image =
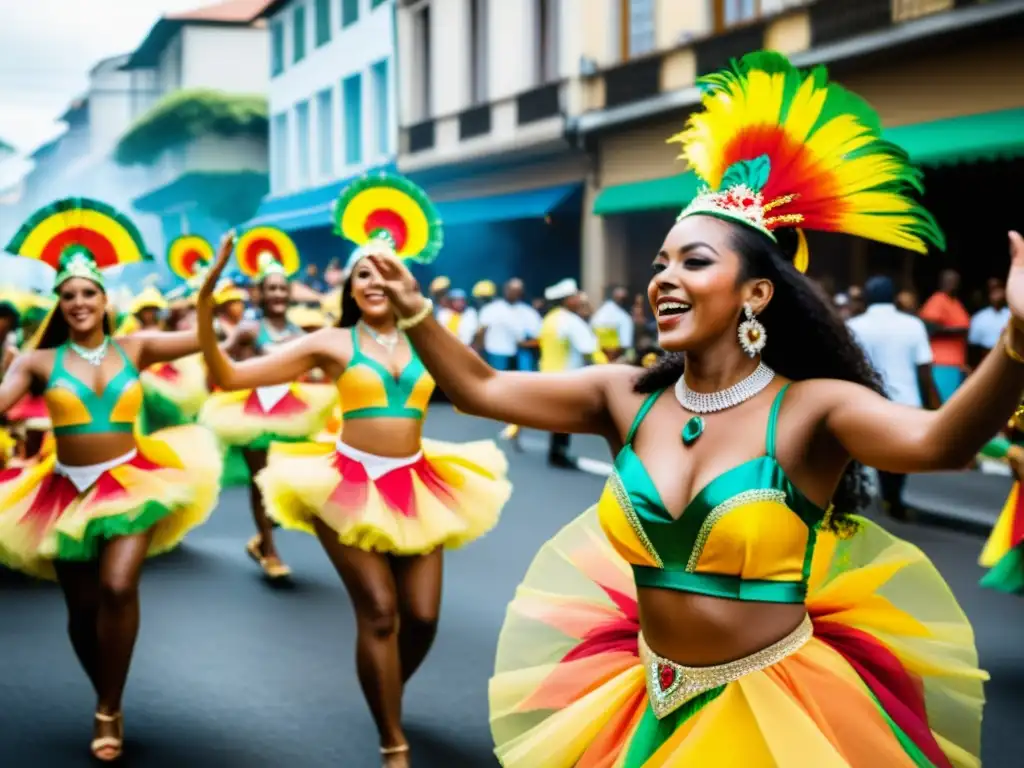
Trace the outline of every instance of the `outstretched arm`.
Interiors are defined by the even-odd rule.
[[[607,405],[607,394],[615,377],[634,373],[630,370],[604,366],[557,374],[542,374],[519,372],[497,372],[432,317],[430,312],[406,332],[426,367],[455,406],[470,414],[547,431],[567,433],[592,433],[618,438]],[[401,317],[417,317],[428,306],[414,278],[396,257],[375,255],[369,257],[382,277],[386,291]]]
[[[234,246],[234,233],[230,232],[223,240],[215,263],[208,273],[198,296],[197,307],[197,326],[199,345],[205,359],[213,383],[227,391],[291,383],[310,370],[320,366],[321,356],[334,329],[324,329],[283,346],[272,354],[254,358],[241,363],[233,363],[220,348],[213,324],[213,292]]]
[[[884,471],[902,473],[961,468],[968,464],[987,441],[1003,428],[1020,403],[1024,381],[1024,240],[1016,231],[1010,235],[1012,263],[1006,289],[1013,318],[1000,345],[989,354],[949,401],[936,411],[926,411],[895,404],[867,389],[853,384],[837,384],[831,390],[826,420],[827,427],[854,459]]]
[[[5,413],[28,393],[32,380],[32,372],[30,366],[30,353],[16,356],[0,381],[0,413]]]
[[[138,344],[137,356],[139,369],[142,370],[154,364],[172,361],[195,353],[200,350],[198,335],[195,329],[182,331],[167,332],[161,331],[140,331],[127,339],[122,343]]]

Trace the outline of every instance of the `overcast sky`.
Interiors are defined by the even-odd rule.
[[[29,152],[61,131],[55,122],[74,98],[85,90],[87,73],[94,63],[106,57],[134,50],[160,15],[212,4],[213,0],[46,0],[10,0],[5,2],[0,23],[0,137],[24,152]]]

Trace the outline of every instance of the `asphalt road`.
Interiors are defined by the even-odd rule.
[[[231,489],[211,521],[193,534],[182,549],[148,564],[142,585],[143,624],[126,699],[127,765],[145,768],[280,768],[373,768],[378,765],[376,735],[354,678],[353,625],[347,596],[314,539],[290,532],[280,534],[280,548],[296,575],[291,589],[269,589],[242,549],[251,532],[244,493]],[[497,530],[479,543],[449,555],[440,633],[433,652],[406,692],[405,719],[416,766],[433,768],[493,767],[485,696],[497,635],[507,601],[540,544],[599,496],[602,479],[590,473],[548,469],[540,436],[527,436],[525,454],[509,453],[515,493]],[[91,765],[87,752],[93,701],[86,681],[76,664],[65,636],[63,604],[56,587],[0,575],[0,691],[0,766],[7,768],[68,768]],[[1024,602],[977,588],[980,537],[937,527],[896,526],[898,533],[920,545],[935,561],[975,624],[983,664],[990,670],[984,752],[986,767],[1020,766],[1024,712]],[[456,415],[444,406],[432,411],[427,433],[450,441],[492,436],[495,425]],[[580,452],[606,459],[599,444],[584,439]]]

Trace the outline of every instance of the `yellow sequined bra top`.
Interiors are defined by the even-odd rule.
[[[644,466],[632,447],[635,432],[663,390],[650,394],[637,413],[597,508],[602,528],[616,550],[631,564],[637,586],[659,588],[754,602],[800,603],[804,601],[817,532],[826,513],[795,487],[775,458],[777,420],[787,385],[776,395],[768,419],[765,455],[747,461],[717,476],[695,496],[678,519],[669,513]]]
[[[44,396],[55,436],[115,433],[131,433],[142,405],[142,391],[137,370],[119,344],[112,341],[111,345],[122,359],[122,368],[104,387],[102,394],[98,394],[68,370],[63,362],[68,350],[67,343],[56,349],[53,367]]]
[[[397,376],[378,361],[363,352],[360,346],[357,327],[351,328],[353,355],[346,369],[337,382],[342,418],[348,420],[363,418],[403,418],[420,419],[424,418],[435,384],[413,349],[409,362]]]

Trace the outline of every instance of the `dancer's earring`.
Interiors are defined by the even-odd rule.
[[[740,346],[748,356],[752,358],[758,355],[766,346],[767,335],[765,327],[758,321],[750,303],[745,303],[743,309],[745,318],[738,328],[738,338]]]

